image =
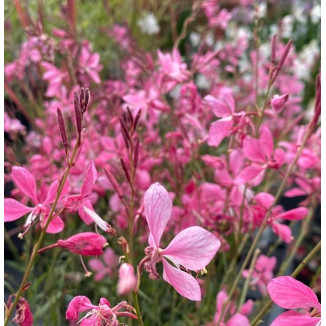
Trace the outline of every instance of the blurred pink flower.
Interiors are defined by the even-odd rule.
[[[106,276],[112,276],[113,273],[118,264],[118,258],[115,254],[112,248],[108,248],[104,251],[103,255],[103,259],[104,263],[99,259],[92,259],[88,262],[91,270],[92,270],[96,273],[94,279],[98,282],[104,278]]]
[[[130,293],[131,291],[135,289],[137,281],[134,271],[134,267],[130,264],[126,263],[124,263],[120,266],[119,271],[118,294],[121,295],[126,295]]]
[[[276,264],[276,257],[268,257],[264,255],[260,255],[257,260],[252,275],[250,282],[251,285],[257,285],[261,294],[264,295],[267,293],[266,287],[267,285],[273,277],[273,269],[275,268]],[[244,278],[247,278],[249,274],[249,270],[244,270],[242,274]]]

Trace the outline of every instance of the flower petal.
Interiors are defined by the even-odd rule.
[[[16,166],[15,165],[12,169],[12,177],[18,188],[27,196],[32,199],[33,203],[37,205],[38,202],[36,194],[36,183],[35,179],[30,172],[26,169],[22,167]]]
[[[290,276],[281,276],[273,279],[267,286],[267,290],[271,298],[275,303],[281,307],[286,309],[307,308],[316,308],[320,309],[321,306],[315,293],[306,285]]]
[[[168,222],[171,216],[172,210],[172,201],[166,189],[159,183],[156,183],[151,185],[144,195],[144,209],[146,218],[149,228],[151,234],[155,244],[158,249],[161,237]],[[152,242],[150,245],[154,245]]]
[[[163,261],[163,279],[174,287],[175,290],[181,295],[190,300],[197,301],[201,301],[201,292],[200,287],[197,281],[194,277],[189,274],[178,269],[172,266],[163,258],[162,263]]]
[[[304,207],[300,207],[298,208],[292,209],[281,214],[276,216],[275,218],[277,219],[292,220],[300,220],[306,217],[308,213],[308,209]]]
[[[241,313],[237,313],[231,317],[226,324],[226,326],[250,326],[250,323],[248,318],[242,314]]]
[[[228,136],[233,125],[233,122],[232,117],[228,117],[213,122],[210,127],[209,132],[208,141],[208,145],[213,146],[219,146],[219,145],[226,136]]]
[[[57,195],[59,183],[58,180],[56,180],[49,186],[46,198],[43,203],[43,205],[47,205],[53,203]],[[66,180],[65,184],[61,193],[60,198],[64,196],[67,192],[69,187],[68,180]]]
[[[64,228],[64,223],[62,219],[58,216],[57,216],[50,222],[47,228],[46,232],[50,234],[55,234],[61,232]]]
[[[286,243],[291,243],[293,239],[292,232],[289,226],[282,224],[279,223],[275,221],[273,221],[272,226],[273,231]]]
[[[92,161],[87,170],[86,175],[82,188],[81,193],[82,197],[85,197],[91,194],[92,193],[92,189],[97,177],[97,172],[93,161]]]
[[[73,320],[77,320],[79,312],[81,312],[94,308],[96,308],[96,306],[93,306],[90,301],[86,296],[75,296],[70,302],[67,309],[66,314],[66,319]]]
[[[208,96],[205,96],[204,100],[208,102],[209,106],[210,106],[214,113],[217,117],[224,117],[232,115],[232,109],[224,102],[218,99],[217,99],[211,95],[206,95]]]
[[[34,208],[33,208],[26,206],[19,202],[14,199],[9,198],[5,198],[4,201],[4,222],[8,222],[13,221],[18,219],[24,215],[32,211],[33,211]]]
[[[291,325],[300,326],[316,326],[320,320],[322,318],[318,317],[310,317],[312,316],[302,314],[296,311],[287,311],[278,316],[272,323],[271,326],[287,326]]]
[[[160,253],[172,261],[180,264],[190,270],[199,271],[207,266],[215,255],[221,244],[219,240],[211,233],[203,228],[197,226],[193,226],[185,229],[178,233],[170,243],[167,248]]]

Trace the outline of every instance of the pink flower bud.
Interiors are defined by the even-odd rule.
[[[136,277],[134,273],[134,269],[133,266],[127,263],[123,263],[120,268],[119,271],[118,293],[120,295],[126,295],[130,293],[135,288],[137,281]]]
[[[103,236],[96,233],[88,232],[83,232],[85,233],[80,233],[73,236],[65,240],[58,240],[57,244],[60,247],[65,248],[74,253],[79,254],[85,256],[99,256],[103,254],[103,249],[107,242]]]
[[[289,96],[288,94],[283,94],[285,95],[274,95],[271,101],[271,104],[274,111],[278,113],[282,111],[284,106],[287,101]]]

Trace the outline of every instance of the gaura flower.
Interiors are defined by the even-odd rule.
[[[98,306],[93,305],[90,301],[86,296],[75,296],[70,302],[66,312],[66,319],[71,320],[78,320],[80,311],[81,312],[89,311],[84,317],[79,320],[78,325],[83,326],[98,326],[102,325],[111,326],[119,326],[118,316],[127,317],[134,319],[138,319],[135,313],[135,309],[124,301],[121,302],[112,308],[109,301],[105,298],[101,298]],[[119,311],[123,309],[126,311]]]
[[[8,222],[16,220],[29,213],[26,221],[24,227],[28,230],[32,223],[39,217],[41,227],[44,228],[50,211],[48,205],[54,202],[57,194],[59,183],[57,180],[50,185],[46,194],[41,194],[37,197],[37,192],[36,181],[34,177],[27,169],[15,165],[12,169],[12,178],[21,192],[32,201],[35,206],[31,207],[25,205],[12,198],[4,198],[4,221]],[[64,227],[64,223],[58,215],[49,224],[46,231],[49,233],[58,233],[62,231]],[[67,190],[66,185],[61,194],[62,197]]]
[[[267,286],[267,290],[271,298],[276,304],[285,309],[296,309],[300,308],[304,309],[304,313],[296,311],[288,311],[281,314],[274,320],[271,326],[286,326],[290,325],[303,326],[315,326],[320,325],[321,304],[320,304],[316,295],[308,286],[290,276],[281,276],[273,279]],[[315,308],[310,312],[309,313],[310,308]]]
[[[28,303],[27,300],[22,297],[18,300],[16,308],[16,313],[13,319],[11,320],[14,322],[18,325],[21,326],[32,326],[33,324],[33,317]]]
[[[96,258],[89,260],[88,264],[89,264],[90,269],[96,272],[94,279],[97,282],[101,281],[105,276],[112,276],[118,264],[118,258],[116,254],[114,252],[112,248],[106,248],[103,254],[103,259],[104,263],[99,259]]]
[[[197,226],[189,227],[178,233],[165,249],[160,249],[160,240],[172,213],[172,201],[168,194],[167,190],[158,183],[154,183],[146,192],[144,196],[144,210],[150,233],[149,238],[149,242],[150,246],[145,249],[145,252],[150,259],[150,264],[147,264],[147,269],[153,278],[160,278],[156,270],[156,263],[162,261],[163,265],[163,279],[174,287],[177,292],[188,299],[196,301],[201,301],[201,295],[200,287],[196,279],[190,274],[189,270],[198,272],[204,269],[210,262],[220,247],[220,242],[213,234],[202,228]],[[173,267],[170,262],[177,266]]]

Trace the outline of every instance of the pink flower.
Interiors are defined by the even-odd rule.
[[[78,325],[83,326],[100,325],[115,326],[119,325],[118,317],[120,316],[135,319],[138,317],[133,313],[135,313],[135,309],[124,301],[120,302],[119,304],[112,308],[109,301],[105,298],[101,298],[98,306],[93,305],[87,297],[83,296],[75,296],[70,302],[67,309],[66,314],[66,319],[71,320],[78,320],[80,311],[81,312],[89,311],[83,318],[79,320]],[[123,309],[126,311],[119,311]]]
[[[85,73],[98,85],[101,81],[99,74],[99,72],[102,68],[102,67],[99,62],[100,60],[100,55],[97,53],[92,53],[90,44],[86,41],[85,41],[82,46],[80,53],[79,60],[79,68],[80,72],[84,74]]]
[[[125,263],[123,263],[120,267],[119,272],[118,293],[120,295],[126,295],[128,294],[135,289],[137,281],[136,277],[134,273],[134,268],[131,264]]]
[[[283,165],[285,156],[283,149],[278,148],[274,150],[274,141],[271,133],[268,127],[264,127],[261,132],[259,139],[252,138],[248,137],[243,141],[243,151],[246,158],[255,163],[243,169],[243,170],[237,178],[237,183],[244,183],[249,182],[253,185],[257,185],[261,182],[265,172],[267,168],[278,169]]]
[[[232,90],[226,87],[222,88],[222,93],[218,99],[211,95],[207,95],[204,99],[208,104],[211,108],[216,116],[222,118],[218,120],[213,122],[210,127],[209,132],[207,143],[211,146],[219,146],[223,139],[231,134],[233,125],[236,120],[238,125],[238,126],[242,125],[242,121],[245,115],[243,111],[236,113],[235,110],[235,102],[232,94]]]
[[[114,252],[112,248],[108,248],[103,252],[103,256],[104,264],[101,260],[97,259],[92,259],[89,261],[89,265],[92,270],[96,272],[96,274],[94,278],[97,282],[101,280],[106,276],[110,276],[112,275],[115,268],[117,267],[118,263],[118,259]]]
[[[56,197],[59,183],[55,180],[49,187],[46,195],[42,193],[43,197],[42,203],[39,200],[36,191],[37,191],[35,178],[33,176],[28,170],[22,167],[14,166],[12,169],[12,178],[21,192],[29,198],[35,206],[33,207],[26,206],[14,199],[10,198],[4,198],[4,221],[8,222],[16,220],[28,213],[29,214],[24,226],[27,230],[39,215],[42,229],[44,227],[50,211],[47,206],[52,203],[53,203]],[[47,229],[47,233],[57,233],[62,231],[64,227],[64,223],[58,215],[50,223]],[[62,196],[66,191],[66,186],[61,195]]]
[[[272,228],[273,230],[284,242],[289,243],[293,240],[292,233],[290,227],[284,224],[279,223],[277,220],[300,220],[306,217],[308,213],[308,209],[304,207],[300,207],[283,212],[282,206],[275,206],[272,210],[270,218],[268,219],[268,223]],[[254,210],[254,216],[255,224],[260,225],[266,214],[271,205],[273,205],[275,198],[270,193],[261,192],[255,196],[255,200],[257,205],[253,206]]]
[[[306,326],[313,326],[320,325],[321,304],[320,304],[316,295],[308,286],[290,276],[281,276],[273,279],[267,286],[267,290],[271,298],[276,304],[285,309],[296,309],[303,308],[303,313],[296,311],[288,311],[283,313],[276,318],[270,326],[285,326],[289,325]],[[310,308],[314,308],[313,311],[309,312]]]
[[[273,277],[273,269],[275,268],[276,264],[276,258],[274,257],[268,257],[264,255],[260,255],[257,260],[252,276],[250,283],[252,285],[257,285],[261,294],[264,295],[266,294],[266,287],[267,285]],[[242,274],[244,278],[248,278],[249,270],[244,270]]]
[[[96,180],[97,176],[97,172],[94,163],[92,161],[87,170],[86,175],[81,190],[80,194],[76,195],[72,195],[67,197],[63,199],[63,203],[66,208],[70,211],[78,211],[79,215],[84,222],[88,225],[94,222],[103,230],[106,232],[111,232],[112,230],[111,226],[99,216],[96,214],[89,198],[92,192],[93,186]]]
[[[33,316],[32,314],[28,303],[27,300],[22,297],[20,298],[19,299],[16,308],[16,313],[13,319],[11,320],[14,322],[18,325],[21,326],[32,326],[33,324]]]
[[[220,316],[222,312],[224,304],[228,298],[228,294],[224,291],[220,291],[217,295],[216,300],[216,313],[214,318],[215,326],[220,319],[220,326],[249,326],[250,324],[249,319],[244,315],[248,315],[252,311],[253,307],[253,301],[249,300],[241,306],[240,312],[236,312],[236,305],[232,302],[228,305],[228,309],[224,313],[222,319]],[[228,311],[232,318],[225,322],[225,317]]]
[[[197,226],[190,227],[178,233],[165,249],[160,249],[160,240],[172,213],[172,201],[168,193],[164,187],[158,183],[154,183],[146,192],[144,196],[144,207],[146,219],[149,227],[150,233],[148,241],[150,245],[145,251],[147,255],[151,260],[147,268],[153,278],[158,278],[159,276],[156,270],[156,263],[162,260],[163,266],[163,277],[165,281],[172,285],[179,294],[191,300],[197,301],[201,301],[201,294],[200,287],[197,281],[188,271],[190,270],[198,272],[204,269],[210,262],[220,247],[220,242],[213,234],[202,228]],[[172,266],[169,261],[175,265],[176,267]]]
[[[43,78],[44,80],[48,80],[49,84],[46,92],[46,96],[51,97],[58,96],[60,93],[60,89],[68,75],[68,74],[69,73],[60,71],[58,68],[51,64],[47,62],[42,62],[41,66],[45,69],[45,74],[44,72]]]

